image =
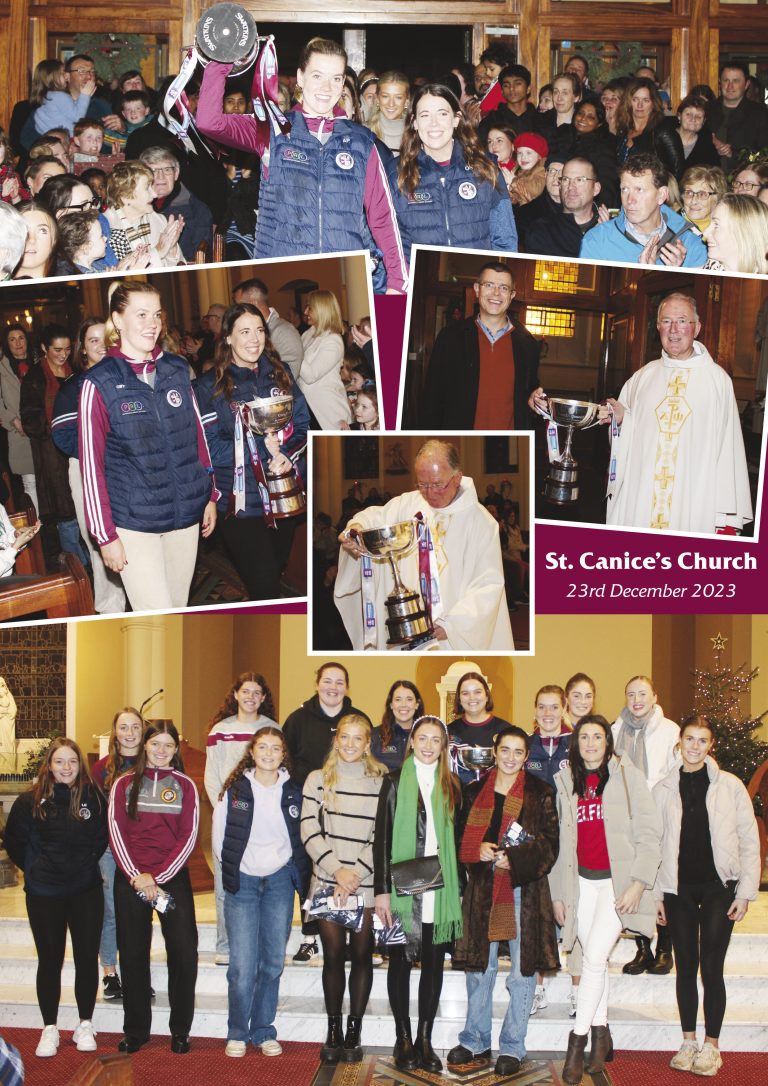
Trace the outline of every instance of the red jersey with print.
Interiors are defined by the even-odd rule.
[[[578,867],[592,871],[610,871],[610,864],[604,827],[602,795],[598,795],[599,778],[597,773],[590,773],[586,776],[584,796],[579,796],[577,802],[577,851]]]

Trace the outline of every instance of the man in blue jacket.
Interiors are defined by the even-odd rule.
[[[579,254],[581,258],[674,266],[702,267],[707,259],[707,247],[695,231],[689,230],[682,239],[671,240],[686,224],[686,220],[666,205],[669,194],[667,186],[668,172],[654,154],[639,154],[630,157],[621,169],[619,179],[622,209],[618,217],[593,227],[585,236]]]

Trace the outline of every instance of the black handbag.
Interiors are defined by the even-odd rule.
[[[444,885],[443,875],[438,855],[424,857],[418,857],[410,860],[397,862],[391,865],[391,878],[397,894],[404,896],[412,896],[421,894],[426,891],[442,889]]]

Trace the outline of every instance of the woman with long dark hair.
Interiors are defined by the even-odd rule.
[[[92,782],[79,746],[70,738],[58,737],[47,747],[36,782],[13,803],[4,832],[4,846],[11,860],[24,872],[25,902],[38,957],[37,998],[45,1025],[35,1053],[39,1057],[55,1057],[60,1041],[57,1023],[67,932],[71,938],[75,969],[75,995],[80,1021],[71,1038],[81,1052],[97,1050],[92,1018],[98,987],[98,952],[104,906],[99,860],[106,846],[106,810],[103,798]]]
[[[33,455],[30,440],[24,432],[20,416],[20,405],[21,383],[25,375],[35,363],[28,332],[20,323],[12,323],[5,329],[0,356],[0,424],[7,431],[9,467],[13,473],[20,476],[23,488],[28,495],[37,511],[38,503]]]
[[[371,755],[371,725],[366,717],[353,713],[341,717],[331,748],[321,768],[310,773],[304,784],[301,823],[301,838],[313,865],[313,873],[308,895],[310,899],[321,889],[331,888],[335,905],[343,908],[353,896],[363,907],[362,927],[349,935],[350,974],[349,979],[349,1011],[346,1032],[342,1032],[342,1007],[346,985],[345,962],[347,943],[347,930],[334,920],[319,918],[318,923],[323,952],[323,991],[328,1022],[327,1037],[319,1055],[322,1063],[358,1062],[362,1059],[361,1030],[373,979],[372,949],[373,881],[373,838],[378,798],[386,768]]]
[[[651,79],[642,77],[631,80],[627,86],[617,112],[617,124],[618,134],[617,155],[619,165],[623,165],[629,157],[643,153],[653,153],[659,158],[665,169],[679,181],[685,169],[685,156],[683,146],[674,121],[665,116],[662,101],[655,83]]]
[[[106,798],[118,777],[133,769],[138,758],[145,725],[140,713],[133,706],[125,706],[114,715],[110,731],[107,754],[93,765],[92,778]],[[122,999],[122,990],[117,967],[117,943],[114,898],[115,859],[108,844],[99,863],[103,882],[104,904],[104,920],[101,933],[100,956],[103,972],[103,989],[102,998],[109,1001]]]
[[[304,396],[272,346],[264,317],[255,306],[247,303],[232,305],[224,314],[213,367],[198,379],[196,391],[220,496],[218,533],[252,600],[280,598],[280,577],[291,551],[297,516],[276,516],[275,503],[266,496],[269,473],[280,477],[295,470],[299,487],[307,477],[304,461],[309,416]],[[293,420],[277,433],[264,436],[253,433],[249,426],[249,401],[287,395],[293,396]]]
[[[442,720],[433,716],[423,716],[414,723],[408,740],[408,752],[401,768],[385,778],[380,794],[374,839],[374,868],[375,910],[383,926],[391,927],[395,918],[401,922],[407,943],[390,946],[387,986],[397,1037],[393,1053],[397,1067],[408,1071],[418,1067],[430,1072],[442,1071],[442,1064],[432,1047],[431,1036],[442,988],[445,954],[451,942],[462,934],[462,919],[454,824],[461,798],[460,783],[451,772],[448,754],[448,732]],[[439,863],[442,887],[411,896],[397,893],[397,864],[418,858]],[[415,961],[421,962],[418,997],[418,1025],[416,1042],[412,1040],[410,1016],[410,974]]]
[[[263,675],[254,671],[245,671],[237,677],[212,721],[206,745],[205,789],[214,812],[227,780],[249,749],[255,734],[265,727],[278,727],[272,693]],[[225,900],[220,863],[214,851],[214,884],[217,925],[216,948],[216,964],[229,965],[229,949],[226,932],[224,912]]]
[[[168,995],[170,1007],[171,1052],[182,1054],[189,1052],[197,967],[197,931],[194,903],[187,864],[197,837],[199,821],[199,798],[193,781],[184,774],[177,730],[171,721],[157,720],[147,726],[133,771],[118,778],[110,791],[109,810],[110,845],[117,865],[114,890],[118,948],[121,961],[125,1036],[118,1046],[120,1051],[135,1052],[148,1043],[152,1021],[150,959],[153,908],[158,912],[168,962]]]
[[[228,1026],[225,1056],[244,1057],[249,1042],[267,1056],[278,1056],[282,1052],[274,1025],[280,982],[292,920],[294,893],[305,893],[310,867],[300,836],[301,789],[290,777],[290,759],[281,729],[266,724],[254,735],[241,758],[224,781],[213,815],[213,851],[223,875],[224,912],[231,955],[228,972]]]
[[[744,919],[751,901],[757,900],[761,871],[759,838],[752,801],[743,783],[733,774],[720,770],[712,754],[715,742],[712,726],[706,717],[696,713],[683,721],[680,731],[680,760],[652,792],[662,821],[662,861],[656,884],[658,922],[669,927],[674,950],[677,1000],[683,1034],[682,1047],[669,1063],[672,1068],[710,1077],[716,1075],[722,1064],[718,1041],[726,1007],[724,963],[734,924]],[[697,978],[700,969],[702,982],[705,1037],[701,1050],[696,1043],[696,1026],[699,1002]]]
[[[569,765],[555,776],[560,843],[558,858],[549,876],[554,918],[562,928],[562,948],[570,953],[578,943],[583,958],[574,1026],[570,1032],[562,1079],[573,1086],[581,1082],[584,1070],[595,1075],[614,1055],[608,1021],[608,958],[623,929],[650,937],[655,929],[656,910],[652,892],[660,860],[660,822],[644,776],[627,758],[615,758],[611,727],[602,716],[586,715],[575,726],[569,749]],[[591,1030],[590,1056],[585,1065],[585,1048]]]
[[[493,738],[495,765],[483,780],[469,784],[464,791],[461,818],[459,859],[465,866],[469,879],[462,898],[463,934],[453,952],[453,967],[466,970],[467,1016],[456,1047],[448,1054],[448,1064],[462,1064],[476,1057],[490,1057],[493,990],[498,970],[499,942],[508,941],[511,964],[506,983],[510,1001],[502,1023],[495,1074],[515,1075],[526,1055],[525,1038],[533,1001],[537,973],[558,968],[555,927],[547,875],[556,859],[559,843],[554,796],[548,784],[525,771],[530,737],[520,728],[508,725]]]
[[[397,680],[392,684],[385,700],[385,707],[380,726],[374,728],[371,746],[373,756],[385,764],[389,771],[399,769],[405,756],[413,721],[424,714],[423,700],[417,686],[408,680]]]
[[[406,257],[412,244],[427,244],[513,252],[517,251],[517,233],[509,193],[497,166],[486,154],[475,131],[465,119],[459,101],[450,89],[440,84],[430,83],[421,87],[415,95],[407,121],[400,156],[386,165]]]

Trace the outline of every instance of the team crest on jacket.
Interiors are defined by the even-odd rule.
[[[477,194],[477,187],[471,182],[464,182],[459,186],[458,191],[460,197],[465,200],[470,200],[475,198]]]
[[[408,202],[419,204],[427,204],[432,202],[432,196],[430,192],[425,190],[417,190],[408,196]]]
[[[175,408],[180,407],[182,403],[182,395],[177,389],[170,389],[167,394],[167,401],[169,405]]]
[[[295,819],[299,817],[299,810],[297,805],[291,804],[289,807],[288,812],[291,818]]]
[[[91,818],[91,811],[86,805],[82,805],[79,811],[79,816],[82,820],[86,821]]]
[[[173,803],[177,800],[178,796],[177,790],[171,787],[166,787],[160,793],[160,798],[163,803],[169,804]]]
[[[354,165],[354,157],[349,151],[342,151],[337,154],[335,160],[338,167],[344,170],[352,169]]]

